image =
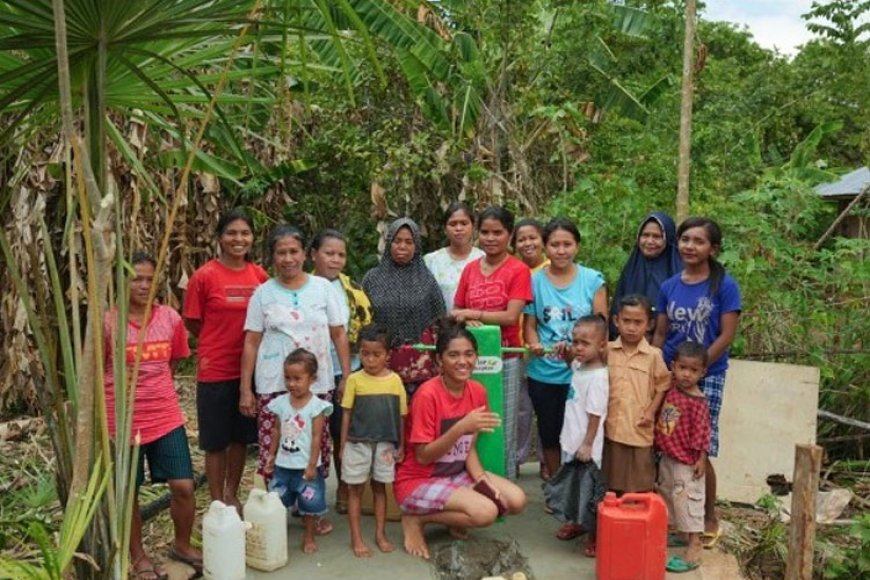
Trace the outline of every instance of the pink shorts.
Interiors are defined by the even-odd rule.
[[[404,513],[412,515],[423,515],[443,511],[445,504],[454,491],[462,487],[471,487],[475,481],[464,471],[456,475],[445,477],[435,477],[423,480],[401,503],[400,510]]]

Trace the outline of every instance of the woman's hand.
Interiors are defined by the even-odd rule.
[[[545,348],[539,343],[535,343],[533,344],[528,344],[527,347],[530,353],[537,357],[542,357],[545,353]]]
[[[256,416],[256,400],[253,393],[250,389],[240,388],[239,411],[243,416],[252,418]]]
[[[343,396],[345,389],[347,377],[343,375],[335,389],[333,399],[333,406],[340,406]]]
[[[553,345],[552,350],[552,354],[555,358],[559,358],[569,364],[573,363],[574,355],[573,346],[570,342],[562,341]]]
[[[457,424],[464,434],[474,434],[480,432],[493,432],[501,423],[500,417],[495,413],[487,411],[484,405],[473,410],[463,417]]]
[[[468,309],[454,309],[449,313],[449,317],[453,319],[458,322],[467,322],[473,319],[474,315],[477,311],[475,311]]]
[[[267,474],[273,474],[275,467],[275,455],[270,453],[266,460],[264,467],[264,472]]]

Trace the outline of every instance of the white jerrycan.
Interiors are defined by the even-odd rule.
[[[212,580],[243,580],[246,574],[245,559],[245,533],[249,525],[241,520],[235,508],[216,500],[210,504],[209,509],[203,517],[203,572],[204,578]]]
[[[261,489],[253,488],[244,507],[245,521],[251,525],[246,536],[246,561],[248,566],[263,571],[273,571],[286,565],[288,560],[287,527],[287,510],[276,492],[267,492]]]

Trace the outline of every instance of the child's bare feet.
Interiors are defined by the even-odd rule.
[[[303,543],[302,547],[304,554],[310,554],[315,553],[318,549],[317,545],[313,537],[303,537]]]
[[[376,544],[379,550],[383,553],[389,553],[395,551],[395,545],[391,542],[389,540],[386,535],[376,536]]]
[[[369,558],[373,555],[370,549],[364,542],[360,541],[361,542],[352,542],[352,549],[356,558]]]
[[[700,564],[703,550],[703,545],[699,536],[699,534],[689,534],[689,541],[685,552],[684,559],[687,562],[691,564]]]

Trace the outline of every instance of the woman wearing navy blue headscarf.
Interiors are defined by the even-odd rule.
[[[618,311],[620,301],[625,295],[640,294],[649,298],[651,304],[656,304],[662,282],[682,271],[682,263],[677,249],[676,228],[674,221],[667,214],[660,212],[653,212],[644,219],[639,227],[635,245],[629,258],[621,273],[611,305],[611,320]],[[617,331],[611,322],[611,340],[616,338]],[[647,334],[651,334],[655,328],[651,328]]]

